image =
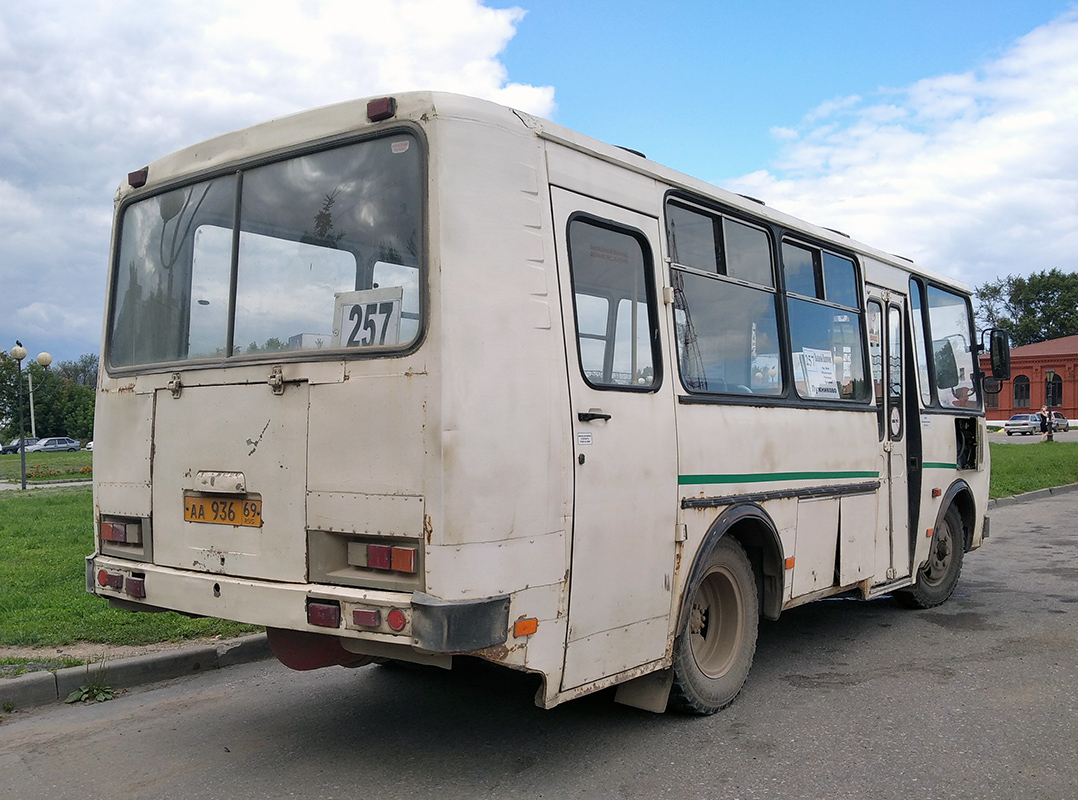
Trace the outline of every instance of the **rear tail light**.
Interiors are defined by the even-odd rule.
[[[334,628],[339,627],[341,612],[339,603],[335,601],[308,601],[307,612],[308,623],[312,625],[323,627],[330,627]]]
[[[396,100],[392,97],[385,97],[369,101],[367,105],[367,114],[369,121],[375,122],[391,118],[396,115]]]
[[[137,598],[146,598],[145,583],[145,578],[132,576],[126,579],[125,590],[129,596]]]
[[[369,545],[367,549],[367,564],[370,569],[390,570],[392,566],[392,547],[388,545]]]
[[[348,546],[348,563],[353,566],[375,570],[396,572],[410,574],[415,574],[418,569],[418,548],[383,544],[365,544],[361,542],[350,542]]]
[[[148,166],[129,173],[128,178],[129,185],[133,188],[140,188],[146,184],[148,179]]]
[[[122,590],[124,583],[124,574],[110,573],[103,569],[97,572],[97,582],[102,587],[112,588],[118,590]]]
[[[141,573],[128,575],[122,572],[114,573],[104,569],[99,569],[96,575],[97,583],[103,588],[107,588],[126,593],[130,597],[142,599],[146,597],[145,580],[145,574]]]
[[[132,521],[123,522],[102,520],[100,526],[102,540],[115,543],[130,544],[142,544],[142,522]]]
[[[381,612],[377,609],[353,609],[353,624],[357,626],[375,628],[380,626],[381,622]]]
[[[391,555],[391,569],[397,572],[414,573],[416,570],[416,552],[415,548],[398,547],[393,547]]]
[[[403,630],[407,623],[407,619],[404,612],[397,608],[392,608],[387,615],[387,623],[392,630],[399,632]]]

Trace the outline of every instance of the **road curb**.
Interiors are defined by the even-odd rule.
[[[989,510],[999,507],[1003,507],[1020,503],[1043,499],[1055,495],[1068,493],[1078,490],[1078,483],[1074,483],[1061,486],[1041,489],[1021,494],[989,500],[987,506]]]
[[[0,706],[6,711],[25,709],[62,701],[82,686],[97,682],[115,689],[124,689],[270,658],[273,654],[263,633],[220,642],[215,645],[200,645],[168,651],[61,669],[54,672],[34,672],[13,678],[0,679]]]

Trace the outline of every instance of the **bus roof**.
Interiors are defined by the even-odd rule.
[[[781,212],[756,199],[725,190],[662,165],[623,147],[611,145],[550,121],[485,100],[446,92],[414,91],[390,95],[397,103],[393,120],[411,120],[422,124],[434,119],[456,119],[519,131],[522,125],[542,140],[553,142],[650,177],[674,189],[682,189],[778,224],[802,231],[834,245],[968,293],[970,288],[960,281],[926,269],[901,256],[887,253],[838,232]],[[284,152],[313,142],[345,137],[382,122],[368,122],[367,105],[382,96],[346,101],[277,118],[250,127],[217,136],[162,157],[148,165],[147,191],[174,181],[216,171],[231,165],[257,160],[277,151]],[[134,191],[129,180],[122,183],[115,198],[118,204]]]

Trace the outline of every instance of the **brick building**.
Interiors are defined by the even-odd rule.
[[[1017,347],[1011,349],[1011,379],[1005,383],[1001,394],[986,396],[988,420],[1005,420],[1016,413],[1035,413],[1050,399],[1052,409],[1062,412],[1069,420],[1078,417],[1078,335]],[[981,369],[990,373],[987,354],[981,357]],[[1048,370],[1055,371],[1050,386],[1048,383]]]

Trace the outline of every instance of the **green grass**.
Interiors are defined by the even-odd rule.
[[[85,556],[93,551],[92,518],[92,494],[89,486],[26,491],[11,490],[0,492],[0,645],[37,646],[58,646],[80,641],[105,644],[138,645],[218,635],[228,637],[256,631],[261,628],[209,618],[191,619],[175,613],[133,613],[110,608],[105,600],[85,592]]]
[[[51,453],[26,453],[27,484],[71,480],[88,480],[92,478],[92,452],[78,451],[72,453],[65,452]],[[0,456],[0,482],[21,483],[21,459],[19,453]]]
[[[1045,488],[1078,483],[1078,443],[1053,441],[1022,445],[1014,444],[990,443],[991,469],[990,498],[1005,497]]]

